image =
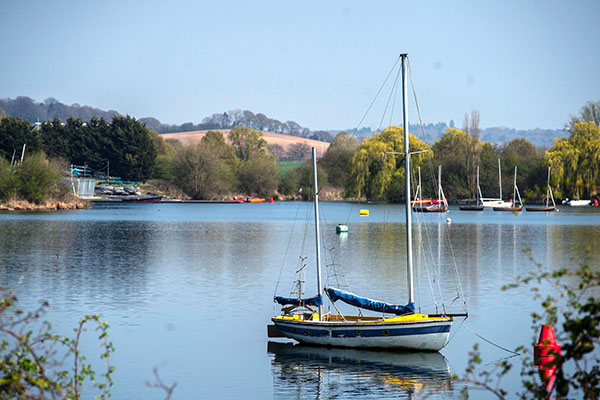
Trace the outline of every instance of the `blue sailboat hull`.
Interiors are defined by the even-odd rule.
[[[452,322],[451,318],[428,319],[423,321],[363,322],[355,322],[287,320],[276,317],[271,319],[283,336],[308,344],[338,347],[359,348],[378,348],[438,351],[444,347],[448,339]]]

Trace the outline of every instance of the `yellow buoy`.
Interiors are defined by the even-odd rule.
[[[361,209],[360,211],[360,215],[363,216],[368,216],[369,214],[369,210],[367,209]]]

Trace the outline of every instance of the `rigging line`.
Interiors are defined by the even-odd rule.
[[[463,301],[463,306],[465,311],[467,310],[466,301],[464,296],[464,292],[462,288],[462,285],[459,274],[451,239],[449,229],[450,229],[447,225],[445,228],[446,237],[451,254],[451,257],[454,270],[455,283],[457,287],[457,294]]]
[[[464,322],[465,323],[468,316],[463,319],[458,327],[458,328],[455,329],[453,334],[450,337],[446,343],[442,348],[445,348],[454,338],[462,326],[464,326]]]
[[[393,118],[393,114],[395,109],[395,105],[397,97],[398,89],[398,83],[396,83],[394,86],[394,95],[391,109],[390,114],[390,120],[389,125],[392,125]],[[399,72],[396,79],[398,82],[398,80],[400,76],[400,70]]]
[[[441,271],[442,267],[441,264],[442,252],[441,245],[443,241],[443,234],[439,231],[445,229],[441,226],[442,222],[442,213],[437,213],[438,219],[437,223],[438,231],[437,237],[438,247],[438,259],[436,271],[437,277],[438,288],[440,295],[440,299],[442,303],[444,313],[446,310],[445,306],[446,302],[445,302],[443,293],[441,285],[442,278],[441,277]]]
[[[349,211],[345,222],[346,226],[349,222],[349,220],[351,215],[352,209],[353,211],[354,202],[350,202],[350,206]]]
[[[275,297],[277,293],[278,287],[280,283],[283,270],[289,250],[298,216],[300,210],[301,202],[299,202],[294,219],[291,231],[286,248],[284,254],[283,260],[281,265],[279,274],[274,293],[274,297]]]
[[[394,94],[397,90],[399,79],[401,75],[401,69],[398,69],[398,73],[397,74],[389,96],[381,119],[380,122],[378,130],[381,130],[383,123],[386,114],[391,101]],[[390,120],[391,122],[391,117],[393,114],[393,108],[390,112]],[[395,100],[394,103],[395,105]]]
[[[428,281],[431,294],[436,310],[439,308],[438,298],[433,287],[427,254],[431,255],[431,261],[432,269],[436,272],[435,263],[433,259],[432,241],[429,232],[429,230],[425,223],[425,215],[422,213],[414,213],[416,217],[415,219],[419,228],[419,232],[422,232],[421,228],[425,227],[425,233],[426,243],[428,247],[428,252],[426,250],[422,239],[419,243],[426,274]],[[440,283],[440,277],[434,274],[434,278],[438,283],[438,287],[440,300],[443,306],[443,298]],[[415,179],[414,174],[410,174],[414,184]]]
[[[410,60],[408,60],[408,73],[414,97],[422,135],[424,142],[425,140],[425,136],[422,118],[414,84],[412,77],[412,71],[410,65]],[[432,158],[428,156],[428,164],[432,178],[432,182],[434,191],[435,192],[438,185],[435,173],[434,175]],[[440,293],[440,299],[443,305],[444,304],[443,295],[441,288],[441,285],[439,273],[437,279],[438,283],[438,289]],[[428,228],[426,231],[430,249],[431,251],[431,241],[429,235]],[[438,262],[438,269],[441,270],[441,266]],[[434,267],[436,264],[434,261],[433,263]],[[438,224],[440,223],[438,220]],[[433,255],[432,260],[433,262]]]
[[[423,257],[423,262],[425,270],[429,285],[430,290],[435,307],[436,305],[436,311],[439,306],[436,294],[433,287],[429,265],[427,258],[428,253],[423,245],[423,240],[420,241],[420,246]],[[424,224],[420,220],[424,218],[424,216],[419,214],[421,213],[417,213],[416,218],[420,233],[422,232],[421,228]],[[425,232],[426,242],[429,243],[429,254],[431,254],[431,246],[429,236],[428,229],[425,225]],[[432,262],[432,265],[435,266],[435,263]]]
[[[470,328],[470,327],[463,323],[462,325],[468,330],[472,333],[479,338],[492,345],[498,348],[514,355],[520,355],[520,353],[518,353],[503,347],[495,343],[479,334]]]
[[[407,58],[408,64],[408,75],[410,82],[411,88],[412,90],[418,117],[421,130],[421,135],[424,142],[426,142],[426,139],[424,129],[424,125],[422,119],[422,117],[418,100],[414,83],[412,77],[412,72],[409,58]],[[434,172],[433,168],[433,164],[432,157],[428,157],[428,164],[432,178],[432,186],[435,191],[438,186],[437,182],[437,178]]]
[[[372,261],[370,262],[371,266],[367,282],[366,287],[369,287],[375,274],[375,270],[379,264],[377,262],[380,251],[376,251]],[[383,223],[380,225],[383,226],[382,231],[383,229],[382,235],[385,234],[387,229],[391,229],[388,224],[391,213],[391,211],[385,204],[383,214],[384,216]],[[397,235],[390,235],[393,237],[397,237]],[[381,245],[381,241],[377,244]],[[371,247],[369,245],[369,250]]]
[[[326,236],[326,229],[320,230],[322,247],[326,248],[329,252],[324,252],[325,263],[327,270],[327,275],[326,280],[328,284],[331,269],[333,272],[333,276],[340,287],[338,276],[341,276],[347,288],[351,290],[350,284],[347,279],[342,264],[337,262],[340,253],[341,247],[333,244],[333,241],[328,240],[328,236]],[[329,223],[324,211],[324,207],[319,209],[319,214],[324,226],[328,225]],[[339,275],[336,266],[339,266]],[[327,258],[329,255],[329,263]]]
[[[306,206],[306,211],[304,229],[304,233],[300,251],[300,255],[301,261],[302,263],[302,255],[305,254],[305,246],[308,233],[308,222],[312,214],[310,206]],[[302,274],[297,274],[297,280],[304,281],[305,283],[306,269],[304,269],[304,276],[300,275]],[[294,287],[291,289],[294,290]],[[300,203],[303,204],[305,203]]]
[[[325,262],[326,272],[326,285],[328,285],[330,272],[330,266],[335,263],[337,256],[338,248],[334,245],[332,246],[325,234],[326,229],[320,229],[320,241],[322,244],[322,248],[329,250],[322,253],[323,258]],[[328,222],[323,210],[324,206],[319,209],[319,216],[322,222],[321,226],[327,226]],[[335,253],[333,252],[335,249]]]
[[[455,282],[457,286],[458,295],[463,299],[463,306],[465,310],[467,309],[461,282],[458,273],[458,268],[457,266],[453,248],[449,235],[449,228],[446,227],[445,231],[446,233],[447,239],[451,253],[452,263],[454,268]],[[423,139],[425,142],[425,134],[422,119],[420,108],[414,84],[412,77],[412,72],[410,64],[410,59],[408,59],[408,73],[415,102]],[[439,186],[436,175],[434,174],[433,167],[432,157],[428,157],[428,163],[430,170],[434,189]],[[438,287],[440,284],[438,276]],[[441,286],[440,288],[440,295],[441,293]],[[441,264],[440,267],[441,270]]]
[[[357,126],[356,131],[358,131],[358,130],[371,109],[377,98],[385,86],[386,83],[389,78],[394,70],[395,70],[397,65],[401,58],[400,56],[399,56],[388,74],[375,96],[364,115],[363,116]]]

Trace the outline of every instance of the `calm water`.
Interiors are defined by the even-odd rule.
[[[305,223],[313,207],[308,203],[255,204],[151,204],[99,206],[90,210],[43,213],[0,213],[0,284],[14,289],[24,305],[33,306],[43,299],[52,303],[48,317],[56,329],[67,334],[83,314],[98,313],[111,324],[111,336],[117,350],[111,361],[116,368],[113,399],[162,399],[163,393],[144,384],[152,379],[152,367],[157,367],[165,383],[176,382],[175,399],[218,398],[410,398],[425,384],[437,389],[436,399],[458,397],[460,388],[449,381],[450,374],[463,372],[470,347],[478,342],[488,364],[509,355],[484,342],[456,321],[449,345],[439,354],[411,354],[308,348],[268,342],[265,328],[274,312],[273,293],[288,295],[302,254],[309,257],[305,291],[312,295],[316,287],[313,269],[313,226]],[[465,212],[452,208],[450,214],[415,216],[414,237],[424,245],[415,247],[416,266],[420,267],[417,301],[428,311],[433,311],[428,273],[435,290],[442,290],[436,301],[462,312],[462,301],[453,302],[457,292],[453,272],[457,270],[470,316],[464,325],[509,350],[532,340],[529,313],[537,309],[528,288],[500,292],[500,286],[536,268],[521,250],[529,247],[543,268],[577,266],[582,261],[599,268],[600,210],[561,207],[560,213],[523,213]],[[400,205],[322,203],[323,263],[331,265],[323,275],[332,284],[348,282],[354,292],[395,302],[406,303],[404,207]],[[519,382],[518,373],[507,378],[505,387],[515,391]],[[342,237],[334,232],[337,223],[347,223],[351,231]],[[93,354],[97,346],[91,339],[84,342],[85,350]],[[359,217],[359,208],[369,208],[369,217]]]

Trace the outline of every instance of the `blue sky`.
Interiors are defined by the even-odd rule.
[[[66,104],[75,103],[119,111],[139,118],[153,116],[165,123],[200,122],[205,116],[237,108],[252,110],[282,121],[293,120],[311,129],[343,129],[356,127],[400,52],[408,52],[414,81],[424,122],[454,122],[460,127],[466,112],[476,109],[481,113],[481,127],[504,126],[520,129],[559,128],[589,100],[600,100],[599,1],[330,1],[150,1],[59,1],[4,0],[0,9],[0,34],[2,38],[0,65],[0,97],[28,96],[39,102],[51,96]],[[368,115],[363,125],[377,127],[383,112],[383,104]],[[417,122],[412,106],[410,120]]]

